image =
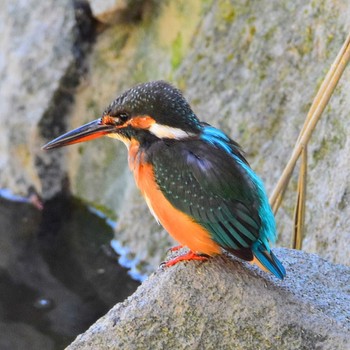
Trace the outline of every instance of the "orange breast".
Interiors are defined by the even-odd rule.
[[[134,141],[129,148],[129,165],[134,174],[135,180],[138,187],[141,191],[150,209],[153,214],[172,237],[182,245],[186,246],[191,250],[198,253],[203,253],[209,255],[219,254],[221,250],[218,244],[212,240],[209,233],[201,226],[193,221],[189,216],[175,208],[171,204],[165,197],[156,184],[153,171],[151,164],[144,162],[142,153],[138,152],[138,144]]]

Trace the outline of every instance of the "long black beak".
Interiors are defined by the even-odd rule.
[[[88,141],[105,135],[116,131],[115,126],[108,124],[102,124],[101,119],[98,119],[93,121],[75,129],[64,134],[49,142],[41,148],[44,150],[48,150],[65,146],[77,143]]]

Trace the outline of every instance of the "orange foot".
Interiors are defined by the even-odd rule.
[[[166,267],[168,267],[176,265],[178,262],[182,261],[186,261],[195,260],[204,261],[208,260],[208,256],[199,255],[191,251],[188,252],[188,253],[181,255],[175,258],[168,261],[163,265]]]

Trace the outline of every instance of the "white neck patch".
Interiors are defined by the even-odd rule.
[[[129,149],[130,143],[131,142],[130,139],[127,138],[122,136],[121,134],[115,133],[110,133],[105,136],[116,139],[123,142],[128,149]]]
[[[190,133],[189,133],[181,129],[167,126],[161,124],[155,123],[150,126],[148,130],[154,135],[159,138],[165,138],[176,139],[180,140],[181,139],[185,139],[195,135],[196,134]]]

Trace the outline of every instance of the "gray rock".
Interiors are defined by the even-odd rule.
[[[203,263],[193,262],[181,263],[172,268],[160,269],[141,285],[137,291],[123,303],[118,304],[74,341],[67,349],[71,350],[104,349],[288,349],[302,349],[343,350],[347,348],[350,340],[350,296],[349,292],[350,278],[350,269],[340,265],[334,265],[314,255],[292,250],[276,249],[276,253],[286,266],[287,276],[284,281],[280,281],[250,265],[239,262],[225,256],[218,257]]]
[[[74,60],[72,49],[73,44],[74,10],[70,0],[51,0],[40,2],[33,0],[6,0],[1,2],[0,9],[0,101],[0,132],[2,136],[0,142],[0,179],[1,187],[8,187],[16,193],[26,194],[30,186],[34,186],[38,192],[42,189],[42,184],[39,176],[36,155],[43,152],[39,149],[45,140],[41,137],[40,123],[41,119],[51,104],[54,95],[60,86],[60,81],[70,68]],[[62,187],[61,181],[63,165],[56,154],[57,166],[51,170],[55,173],[49,186],[45,187],[45,195],[50,196],[60,191]],[[42,154],[40,169],[51,163],[50,159]],[[50,172],[49,165],[46,171]]]

